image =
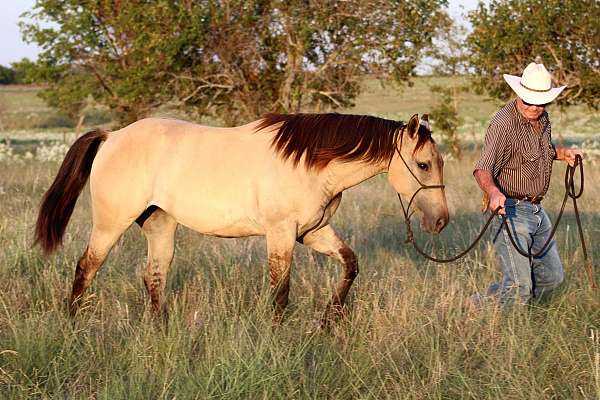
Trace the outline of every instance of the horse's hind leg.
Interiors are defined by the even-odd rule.
[[[82,296],[85,291],[90,285],[99,269],[103,264],[111,248],[126,228],[120,229],[114,228],[101,228],[95,225],[92,230],[87,248],[77,264],[69,305],[71,314],[74,315],[79,308]]]
[[[174,218],[160,208],[156,208],[142,221],[138,220],[147,239],[148,245],[148,256],[146,270],[144,276],[144,282],[151,299],[153,312],[158,313],[163,311],[164,303],[164,292],[166,284],[166,276],[173,257],[174,249],[174,240],[177,223]]]
[[[335,258],[341,262],[345,268],[344,275],[328,305],[321,321],[321,326],[326,327],[332,319],[338,317],[341,313],[346,298],[350,288],[355,278],[358,274],[358,264],[357,259],[352,249],[343,242],[337,235],[329,224],[317,230],[309,233],[304,236],[302,243],[319,252]]]

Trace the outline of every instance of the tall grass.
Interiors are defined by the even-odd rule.
[[[355,399],[529,398],[600,399],[600,295],[591,290],[584,271],[572,213],[568,212],[557,239],[568,280],[558,296],[525,308],[503,311],[492,307],[475,312],[464,304],[469,296],[500,276],[497,261],[488,241],[462,261],[444,267],[424,261],[403,243],[404,230],[397,202],[383,175],[347,192],[332,224],[358,253],[361,271],[348,300],[348,316],[326,334],[316,324],[342,273],[340,265],[301,246],[296,248],[292,274],[291,303],[283,324],[272,326],[264,241],[258,238],[228,240],[206,237],[182,228],[177,231],[177,248],[168,283],[168,321],[153,321],[141,277],[145,258],[145,242],[138,227],[133,226],[116,245],[86,297],[83,312],[73,320],[67,316],[65,305],[77,259],[84,248],[91,223],[88,194],[81,197],[68,230],[63,250],[47,259],[30,246],[37,205],[59,164],[32,160],[26,163],[0,163],[0,397],[8,399],[31,398],[177,399],[234,398],[269,399],[314,398]],[[453,221],[434,245],[449,253],[465,246],[481,226],[478,192],[470,176],[475,154],[467,154],[467,160],[446,162],[447,193]],[[586,191],[580,205],[592,255],[598,259],[597,237],[600,205],[600,191],[594,184],[600,173],[588,168]],[[544,204],[553,216],[562,198],[562,166],[556,166],[551,195]]]
[[[500,278],[498,264],[488,240],[459,262],[441,266],[425,261],[403,243],[405,231],[396,197],[382,175],[347,192],[331,224],[357,252],[361,271],[349,295],[347,317],[326,334],[317,328],[319,318],[343,272],[340,265],[298,245],[292,271],[291,302],[283,324],[272,326],[264,239],[215,239],[179,227],[176,251],[167,286],[169,315],[166,322],[152,320],[142,279],[147,247],[139,229],[134,225],[115,246],[85,298],[83,312],[74,320],[67,316],[66,305],[76,261],[85,247],[90,227],[89,195],[82,195],[67,231],[64,248],[49,259],[30,247],[37,206],[59,165],[36,151],[40,141],[64,138],[39,127],[58,116],[35,96],[36,89],[9,87],[0,89],[0,140],[6,137],[17,155],[0,159],[0,399],[43,398],[169,399],[206,398],[335,398],[412,399],[463,398],[600,399],[600,295],[589,288],[571,207],[556,238],[568,278],[564,288],[554,297],[528,307],[502,311],[492,307],[475,312],[465,305],[468,296]],[[418,239],[438,255],[452,254],[465,247],[480,229],[479,192],[470,174],[476,154],[468,151],[462,161],[448,160],[445,171],[451,223],[437,239],[418,234]],[[382,87],[375,81],[368,81],[354,108],[347,111],[407,120],[412,113],[430,112],[437,98],[427,88],[432,84],[445,84],[445,78],[424,78],[409,88]],[[600,126],[600,115],[572,107],[564,111],[551,109],[554,140],[568,144],[592,137]],[[587,161],[585,194],[579,203],[591,255],[598,260],[600,190],[594,185],[600,175]],[[462,139],[478,143],[498,103],[468,93],[461,99]],[[543,204],[553,217],[561,204],[564,167],[556,164],[550,195]]]

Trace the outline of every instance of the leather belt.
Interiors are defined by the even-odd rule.
[[[525,201],[530,202],[534,204],[538,204],[543,200],[543,196],[539,196],[535,195],[537,196],[514,196],[513,198],[520,201]]]

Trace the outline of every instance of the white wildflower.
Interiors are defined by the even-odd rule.
[[[584,151],[585,157],[585,161],[594,163],[600,159],[600,141],[593,139],[587,139],[583,141],[579,147]]]
[[[50,161],[57,162],[63,160],[69,148],[66,144],[61,143],[57,142],[54,142],[47,145],[43,144],[36,148],[36,153],[35,158],[39,161]]]
[[[16,156],[15,156],[13,152],[13,148],[9,145],[4,143],[0,143],[0,161],[2,161],[9,162],[14,160]]]

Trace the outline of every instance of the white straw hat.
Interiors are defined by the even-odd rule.
[[[527,103],[538,105],[550,103],[567,87],[563,86],[556,88],[552,87],[551,75],[546,69],[543,64],[537,64],[533,62],[527,66],[523,72],[522,77],[506,74],[503,75],[505,80],[519,97]]]

